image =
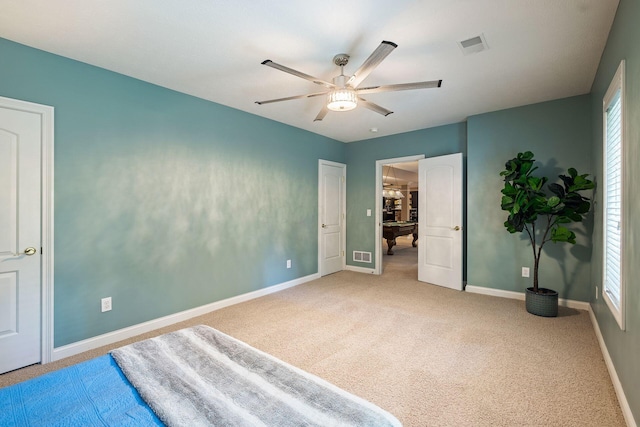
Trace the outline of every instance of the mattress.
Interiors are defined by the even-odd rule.
[[[6,427],[21,426],[157,426],[163,425],[133,387],[110,355],[105,355],[100,357],[72,366],[11,386],[0,389],[0,426]]]

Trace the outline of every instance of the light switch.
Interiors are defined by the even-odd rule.
[[[371,215],[371,209],[367,209],[367,216],[370,217]]]

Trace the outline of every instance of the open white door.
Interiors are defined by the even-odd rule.
[[[425,282],[458,290],[463,290],[462,275],[463,270],[462,259],[462,241],[463,237],[462,224],[462,153],[456,153],[451,155],[429,158],[419,161],[419,184],[420,192],[418,213],[419,233],[418,245],[419,251],[418,280]]]
[[[344,269],[345,261],[346,231],[345,227],[346,185],[346,165],[320,159],[319,164],[319,269],[321,277]]]
[[[43,128],[41,115],[30,111],[24,111],[18,102],[14,108],[13,103],[0,99],[0,374],[41,361],[41,152]]]

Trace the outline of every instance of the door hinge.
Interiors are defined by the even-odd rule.
[[[341,179],[344,184],[345,181],[345,177],[343,176],[342,175]]]
[[[342,255],[344,258],[345,254],[345,251],[342,251]]]

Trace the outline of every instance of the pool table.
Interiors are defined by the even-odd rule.
[[[418,222],[400,221],[402,222],[391,222],[383,223],[383,238],[387,240],[388,247],[387,254],[389,255],[393,255],[392,247],[396,244],[396,237],[406,235],[412,234],[413,236],[412,246],[417,247],[418,231]]]

